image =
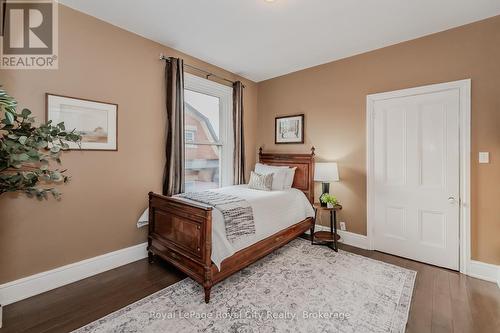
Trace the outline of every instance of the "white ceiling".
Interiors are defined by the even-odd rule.
[[[271,3],[259,0],[59,0],[64,4],[118,26],[223,68],[257,82],[295,71],[412,39],[500,14],[500,0],[277,0]]]

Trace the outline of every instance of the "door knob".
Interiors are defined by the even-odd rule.
[[[455,197],[451,196],[448,198],[448,202],[451,204],[454,204],[456,201]]]

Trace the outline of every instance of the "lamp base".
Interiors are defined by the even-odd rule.
[[[321,200],[322,198],[325,194],[329,194],[329,183],[322,183],[322,193],[319,199],[320,199],[320,205],[323,207],[327,207],[327,203],[325,203]]]

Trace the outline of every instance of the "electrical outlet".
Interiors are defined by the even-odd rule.
[[[340,228],[342,231],[346,231],[346,223],[342,221],[343,222],[338,223],[340,224]]]

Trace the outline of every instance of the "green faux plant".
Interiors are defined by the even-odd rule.
[[[333,195],[326,193],[320,197],[320,201],[323,203],[327,204],[329,203],[335,206],[336,205],[339,203],[336,197]]]
[[[0,195],[9,192],[17,192],[24,193],[30,197],[35,197],[39,199],[47,199],[49,195],[59,199],[60,193],[50,184],[65,183],[69,182],[69,176],[65,175],[66,170],[52,169],[51,162],[61,163],[60,155],[61,151],[69,149],[68,142],[80,143],[82,137],[74,131],[66,131],[64,123],[53,125],[51,121],[37,126],[30,110],[24,108],[19,114],[16,110],[17,104],[15,99],[7,94],[0,85]]]

